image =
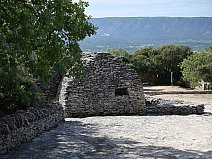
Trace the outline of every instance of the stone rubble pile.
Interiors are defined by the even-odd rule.
[[[204,105],[202,104],[190,104],[184,103],[181,101],[174,101],[164,100],[152,97],[153,96],[147,96],[147,95],[145,96],[146,100],[146,114],[149,115],[184,115],[195,114],[199,114],[199,115],[204,113]]]

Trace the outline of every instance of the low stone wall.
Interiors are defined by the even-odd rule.
[[[146,115],[184,115],[197,114],[199,115],[204,113],[204,105],[202,104],[192,104],[184,103],[180,101],[175,101],[163,100],[149,96],[147,97],[146,95]]]
[[[151,106],[147,107],[147,115],[185,115],[196,114],[200,115],[204,113],[204,105],[182,105],[178,106],[174,105],[158,105],[154,106]]]
[[[51,106],[43,108],[30,108],[25,111],[18,111],[14,114],[8,115],[2,118],[0,118],[0,135],[1,133],[0,140],[0,154],[2,154],[13,148],[14,148],[21,144],[31,140],[44,131],[56,126],[57,126],[60,121],[64,120],[64,115],[62,107],[57,103],[52,103]]]
[[[168,94],[212,94],[212,91],[210,90],[203,90],[205,91],[197,90],[189,90],[185,91],[144,91],[145,94],[151,95],[155,95]]]

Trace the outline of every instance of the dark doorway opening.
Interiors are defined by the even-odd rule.
[[[115,96],[129,95],[128,90],[127,88],[119,88],[115,89]]]

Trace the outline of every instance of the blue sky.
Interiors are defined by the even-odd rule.
[[[86,13],[90,15],[95,18],[100,17],[147,17],[158,16],[179,17],[212,17],[212,0],[84,0],[89,2],[90,6],[86,9]]]

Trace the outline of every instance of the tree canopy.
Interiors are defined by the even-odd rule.
[[[115,49],[111,49],[114,56],[123,57],[128,58],[129,64],[132,68],[134,68],[143,80],[151,80],[148,82],[152,82],[155,84],[170,84],[170,73],[173,72],[174,74],[174,84],[178,83],[178,85],[181,79],[182,75],[180,68],[180,64],[183,60],[183,59],[192,54],[190,47],[182,45],[164,45],[157,48],[149,47],[147,47],[141,48],[135,52],[127,55],[126,51],[122,49],[116,49],[116,51],[113,50]]]
[[[78,3],[73,3],[69,0],[32,0],[17,1],[15,0],[6,0],[1,2],[0,21],[1,25],[0,29],[1,37],[1,54],[0,59],[2,64],[0,68],[6,71],[10,68],[14,69],[18,66],[22,64],[28,67],[30,72],[39,76],[43,80],[47,80],[54,70],[58,69],[62,70],[71,69],[72,72],[78,70],[77,68],[80,62],[80,58],[79,54],[81,51],[78,42],[88,36],[90,36],[95,33],[95,27],[87,20],[91,19],[84,12],[89,3],[81,1]]]
[[[154,58],[158,53],[158,51],[152,47],[146,47],[142,48],[138,50],[133,54],[132,55],[130,60],[134,68],[136,69],[137,73],[139,73],[142,77],[142,74],[152,74],[152,73],[154,74],[156,70],[155,67],[154,62]]]
[[[192,86],[194,86],[201,80],[203,80],[207,82],[212,82],[212,47],[210,47],[200,52],[196,53],[190,56],[181,63],[182,75],[183,73],[184,80],[186,80],[190,82]]]
[[[175,85],[178,80],[179,82],[182,75],[180,71],[180,69],[179,65],[183,60],[183,59],[192,54],[191,50],[188,46],[180,45],[163,45],[165,46],[161,46],[158,48],[148,47],[142,48],[135,52],[132,56],[131,61],[134,66],[134,67],[141,76],[141,77],[147,75],[151,75],[152,79],[155,84],[170,84],[170,73],[173,72],[174,74],[174,79]]]
[[[158,48],[158,50],[159,54],[154,57],[154,63],[156,66],[157,67],[159,76],[162,76],[161,81],[162,82],[163,80],[165,85],[166,84],[170,83],[170,73],[173,72],[173,76],[174,82],[175,84],[180,82],[182,75],[180,68],[180,63],[187,57],[192,54],[190,47],[182,45],[165,45]]]
[[[82,65],[80,59],[80,54],[81,50],[78,43],[86,37],[94,34],[96,29],[89,21],[90,17],[84,13],[86,7],[88,7],[88,3],[81,1],[75,3],[70,0],[24,0],[20,1],[14,0],[5,0],[0,2],[0,72],[1,76],[0,91],[0,101],[5,101],[7,98],[9,103],[0,103],[2,107],[6,105],[17,104],[26,104],[26,101],[32,101],[31,98],[33,91],[29,89],[27,85],[34,82],[33,81],[29,82],[34,77],[38,78],[46,84],[55,72],[59,72],[63,73],[67,71],[73,74],[80,72]],[[25,102],[22,102],[23,96],[27,96]],[[13,102],[16,97],[18,102]]]

